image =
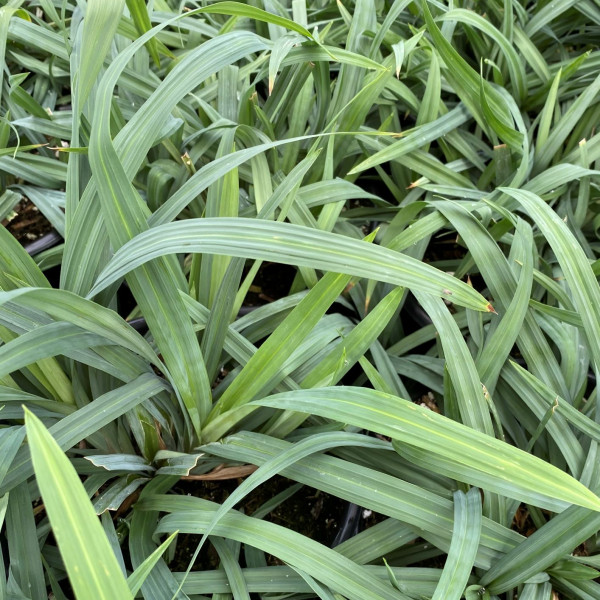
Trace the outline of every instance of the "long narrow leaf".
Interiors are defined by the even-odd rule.
[[[408,444],[445,458],[455,465],[457,478],[509,497],[556,510],[561,510],[574,503],[595,510],[600,510],[600,499],[587,488],[552,465],[513,447],[405,400],[373,390],[345,387],[342,391],[326,388],[284,393],[256,402],[256,404],[278,408],[301,410],[339,421],[350,423],[391,437],[400,444]]]
[[[192,219],[182,222],[170,223],[140,234],[117,252],[107,267],[100,275],[90,295],[94,295],[133,269],[161,255],[185,251],[211,253],[219,253],[265,260],[277,255],[279,262],[306,266],[379,280],[441,296],[452,296],[452,301],[480,311],[493,311],[488,301],[472,288],[448,275],[405,255],[339,235],[285,223],[266,222],[255,219],[215,219],[210,220]]]
[[[466,495],[460,491],[455,492],[454,497],[455,510],[453,536],[447,559],[437,587],[433,596],[432,600],[460,600],[468,581],[476,554],[481,531],[481,502],[480,491],[476,488],[472,488]]]
[[[76,597],[82,600],[89,598],[108,599],[121,598],[125,600],[133,597],[86,492],[75,470],[56,442],[36,416],[26,410],[25,419],[29,445],[36,478],[52,528]]]
[[[403,600],[407,597],[369,574],[367,570],[332,550],[291,530],[232,511],[229,511],[214,529],[215,535],[226,535],[241,542],[256,546],[278,557],[291,565],[311,573],[313,577],[339,592],[350,600],[363,600],[367,597],[373,600]],[[173,512],[162,519],[155,533],[167,533],[177,529],[182,532],[199,534],[205,532],[219,506],[213,503],[198,498],[157,495],[146,500],[143,506],[147,509]]]

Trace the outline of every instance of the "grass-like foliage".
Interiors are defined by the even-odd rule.
[[[600,174],[600,9],[596,0],[354,0],[250,0],[246,3],[162,0],[7,0],[0,9],[0,220],[0,459],[0,599],[167,599],[480,600],[600,599],[600,456],[600,290],[599,286]],[[339,501],[340,518],[348,501],[377,514],[376,524],[336,545],[272,521],[272,510],[309,487]],[[38,253],[23,247],[13,234],[15,220],[26,206],[35,207],[60,237],[60,244]],[[230,496],[205,493],[203,480],[238,479]],[[276,474],[290,480],[283,492],[268,486]],[[249,511],[248,494],[263,499]]]

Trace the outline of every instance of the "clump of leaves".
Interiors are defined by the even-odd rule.
[[[597,73],[600,14],[594,2],[445,2],[357,0],[353,5],[321,1],[190,4],[113,0],[10,2],[0,9],[0,216],[9,228],[0,228],[0,512],[4,557],[0,564],[0,596],[27,598],[161,598],[340,597],[351,599],[597,598],[599,512],[597,450],[600,432],[596,379],[600,365],[600,292],[598,280],[600,78]],[[269,512],[304,485],[378,513],[382,521],[334,547],[267,520]],[[10,233],[10,218],[23,198],[34,205],[64,241],[31,257]],[[221,504],[185,493],[182,481],[218,479],[248,475]],[[277,473],[298,482],[250,515],[241,511],[246,496]],[[274,265],[287,265],[294,277],[276,299],[267,293],[265,272]],[[211,544],[221,561],[218,570],[192,570],[203,545]]]

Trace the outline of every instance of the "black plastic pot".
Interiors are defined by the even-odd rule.
[[[148,328],[145,317],[139,317],[128,321],[129,325],[135,329],[138,332],[143,335],[148,331]]]
[[[63,238],[58,232],[53,230],[24,246],[24,248],[31,257],[35,256],[46,250],[53,248],[62,242]]]
[[[49,232],[28,244],[24,245],[25,251],[32,257],[38,256],[43,252],[51,249],[62,243],[63,239],[61,235],[53,230]],[[56,265],[44,267],[44,274],[52,287],[58,287],[60,283],[60,265]]]
[[[331,545],[332,549],[358,534],[361,529],[361,525],[363,518],[363,508],[353,503],[347,503],[346,509],[340,523],[339,529]]]

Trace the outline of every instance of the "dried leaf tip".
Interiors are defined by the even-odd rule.
[[[497,315],[498,314],[495,310],[491,303],[488,303],[486,307],[486,311]]]

